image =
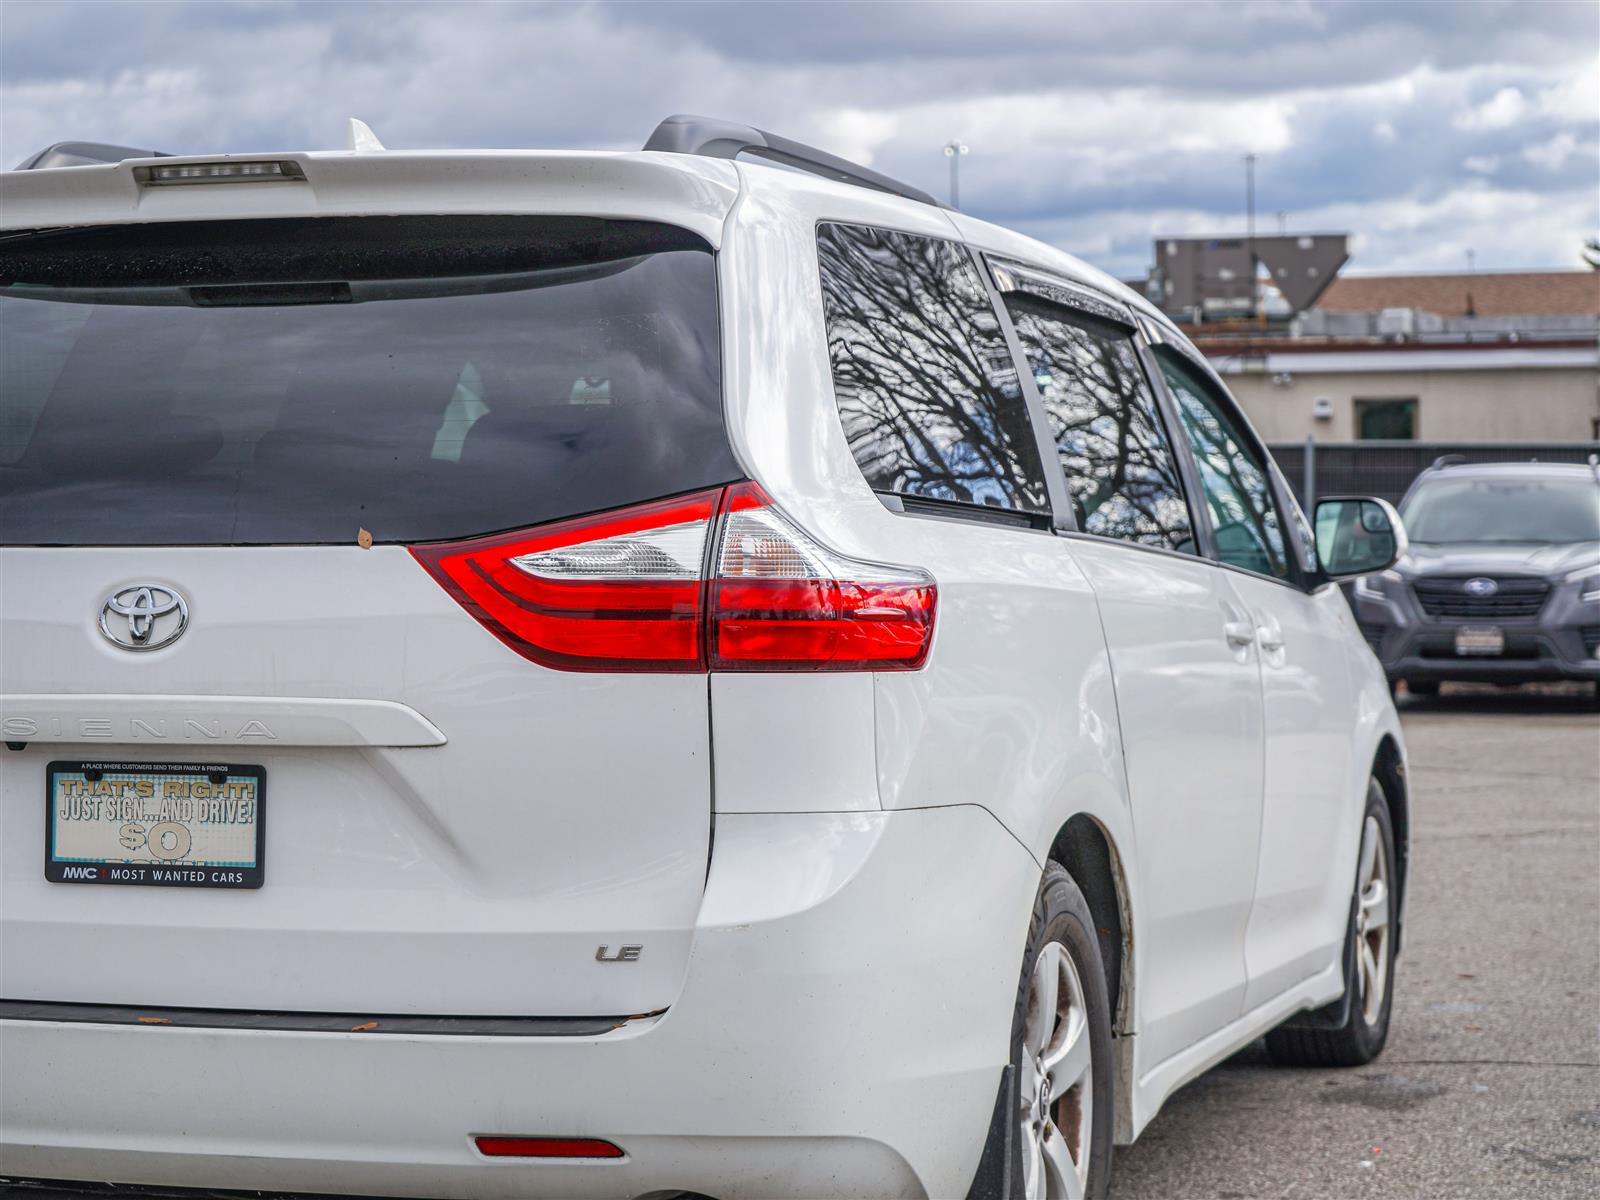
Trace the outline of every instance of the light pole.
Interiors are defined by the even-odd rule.
[[[959,158],[969,153],[969,147],[957,140],[952,140],[943,147],[943,152],[950,161],[950,192],[952,208],[959,208]]]
[[[1258,156],[1252,152],[1242,156],[1246,167],[1247,213],[1247,249],[1249,264],[1249,315],[1254,318],[1258,311],[1256,275],[1257,271],[1255,245],[1255,189],[1254,185],[1255,167]]]

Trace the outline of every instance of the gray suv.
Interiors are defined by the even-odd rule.
[[[1410,540],[1410,552],[1389,570],[1357,580],[1351,598],[1360,627],[1392,682],[1403,679],[1413,694],[1433,694],[1446,679],[1516,684],[1539,680],[1593,680],[1600,700],[1600,468],[1590,465],[1539,463],[1467,464],[1442,458],[1418,477],[1399,506]]]

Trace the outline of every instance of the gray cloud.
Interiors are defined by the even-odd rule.
[[[963,163],[963,207],[1050,239],[1120,274],[1142,269],[1154,233],[1236,229],[1242,224],[1242,153],[1257,152],[1263,228],[1285,209],[1293,227],[1336,220],[1362,235],[1358,266],[1457,265],[1469,244],[1483,266],[1574,265],[1579,242],[1596,231],[1599,8],[1589,3],[808,3],[472,4],[468,3],[10,3],[0,6],[0,153],[9,164],[55,139],[102,139],[190,152],[337,146],[345,115],[363,116],[391,146],[638,146],[661,115],[694,110],[746,120],[822,144],[943,193],[942,141],[960,135],[974,151]]]

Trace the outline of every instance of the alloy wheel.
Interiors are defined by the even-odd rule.
[[[1358,902],[1356,922],[1358,976],[1363,1017],[1368,1026],[1376,1025],[1382,1012],[1388,984],[1390,920],[1389,909],[1389,863],[1381,829],[1376,819],[1369,815],[1364,824],[1358,872]]]
[[[1066,947],[1058,941],[1045,944],[1031,974],[1024,1026],[1020,1090],[1020,1128],[1023,1163],[1024,1195],[1031,1200],[1078,1200],[1086,1194],[1092,1131],[1092,1060],[1088,1016],[1081,979]]]

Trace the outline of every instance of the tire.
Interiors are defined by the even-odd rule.
[[[1343,1023],[1320,1027],[1299,1018],[1267,1034],[1266,1044],[1272,1061],[1284,1065],[1317,1067],[1365,1065],[1382,1053],[1388,1034],[1393,1000],[1394,964],[1397,942],[1394,835],[1387,800],[1377,780],[1370,780],[1346,948],[1346,984],[1348,1005],[1342,1000],[1329,1008],[1343,1011]]]
[[[1101,1200],[1108,1194],[1113,1146],[1114,1087],[1111,1024],[1105,973],[1094,922],[1082,891],[1062,867],[1052,861],[1046,866],[1034,907],[1013,1016],[1011,1065],[1004,1073],[981,1163],[969,1193],[969,1200],[1012,1200],[1077,1197]],[[1038,1002],[1049,993],[1052,978],[1057,999],[1055,1021],[1045,1023]],[[1041,1076],[1038,1063],[1053,1059],[1053,1070]],[[1041,1102],[1046,1088],[1056,1094],[1047,1108]],[[1083,1068],[1075,1084],[1064,1076]],[[1086,1115],[1081,1103],[1090,1100]]]
[[[1418,681],[1406,680],[1406,688],[1409,695],[1428,697],[1439,695],[1441,684],[1437,681]]]

